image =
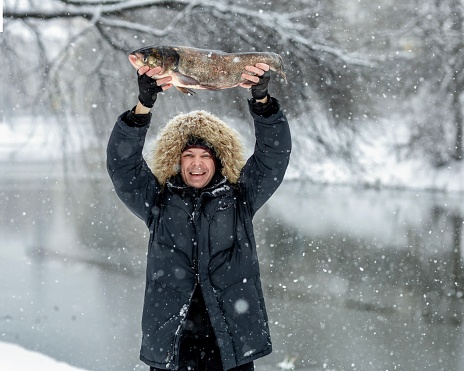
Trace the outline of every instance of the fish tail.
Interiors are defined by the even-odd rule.
[[[286,84],[288,84],[287,80],[286,75],[283,69],[284,67],[283,59],[281,55],[274,53],[273,52],[274,66],[271,66],[271,69],[281,76],[284,80]]]

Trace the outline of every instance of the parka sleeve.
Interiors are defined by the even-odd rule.
[[[107,169],[114,186],[115,191],[121,200],[131,211],[148,225],[150,221],[151,209],[155,202],[160,189],[159,183],[149,168],[142,155],[146,135],[149,125],[141,126],[131,126],[127,125],[124,119],[129,113],[125,112],[118,119],[111,133],[107,148]]]
[[[273,100],[273,107],[270,115],[257,114],[253,107],[253,103],[249,100],[250,112],[254,120],[255,134],[256,140],[253,155],[249,158],[240,175],[239,183],[244,193],[250,208],[252,215],[270,198],[280,185],[283,180],[289,162],[292,144],[289,125],[287,119],[278,102],[275,98],[269,98]]]

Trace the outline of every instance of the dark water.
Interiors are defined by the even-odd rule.
[[[287,181],[255,217],[255,226],[274,347],[273,354],[257,362],[257,371],[278,370],[277,364],[286,357],[295,358],[296,369],[317,370],[464,370],[463,342],[464,278],[462,265],[464,197],[427,192],[358,190],[343,188],[328,188]],[[146,245],[146,227],[129,213],[116,198],[106,177],[89,180],[0,179],[0,293],[0,340],[17,343],[87,370],[148,370],[138,359]]]

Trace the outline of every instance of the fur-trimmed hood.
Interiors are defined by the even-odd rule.
[[[186,114],[180,114],[171,119],[161,131],[153,143],[146,160],[148,165],[162,186],[164,186],[167,180],[179,172],[181,153],[190,137],[194,136],[202,138],[212,145],[222,165],[221,173],[233,184],[237,183],[240,172],[245,163],[244,154],[244,150],[239,133],[230,127],[224,122],[217,117],[210,113],[205,111],[193,111]]]

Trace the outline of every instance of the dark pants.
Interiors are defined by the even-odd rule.
[[[178,371],[223,371],[221,359],[218,346],[214,334],[210,334],[204,337],[202,337],[189,335],[184,337],[181,342],[179,351],[180,359]],[[254,371],[254,362],[250,362],[234,368],[229,371]],[[150,371],[164,371],[164,370],[152,367],[150,367]]]
[[[254,371],[254,367],[253,362],[248,363],[229,370],[230,371]],[[190,370],[192,371],[203,370],[203,369],[198,368],[192,369],[182,367],[177,370],[179,371]],[[150,371],[166,371],[166,370],[150,367]],[[211,368],[205,369],[204,370],[208,370],[214,371],[212,370],[218,371],[222,371],[222,365],[220,369],[215,369]]]
[[[178,371],[223,371],[220,353],[216,340],[203,299],[201,292],[198,287],[193,297],[185,329],[184,334],[181,340],[179,352],[179,367]],[[243,365],[234,368],[229,371],[254,371],[254,365],[252,361]],[[150,371],[165,371],[161,369],[150,367]]]

